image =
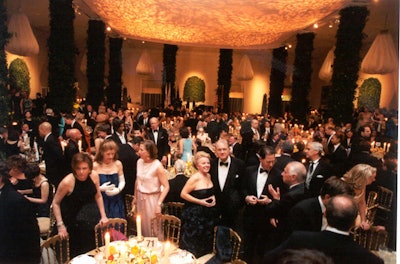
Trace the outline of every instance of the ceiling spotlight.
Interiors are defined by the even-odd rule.
[[[106,29],[109,33],[111,31],[111,27],[109,26],[108,25]]]
[[[317,29],[319,27],[318,24],[319,23],[314,23],[313,28]]]
[[[291,44],[288,44],[288,47],[289,49],[293,47],[292,46]]]
[[[145,44],[145,41],[140,42],[143,44]]]

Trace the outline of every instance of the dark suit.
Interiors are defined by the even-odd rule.
[[[338,177],[342,177],[343,175],[346,171],[347,153],[346,149],[341,145],[339,145],[335,150],[328,154],[327,157],[329,159],[331,166],[332,170],[332,174]]]
[[[63,138],[66,139],[66,131],[73,128],[77,129],[81,132],[82,136],[82,151],[87,151],[89,145],[89,141],[88,143],[85,136],[85,132],[82,126],[76,121],[74,122],[73,122],[72,126],[67,124],[65,126],[63,134]]]
[[[288,219],[290,226],[291,231],[321,231],[323,213],[317,197],[312,197],[314,198],[309,198],[302,201],[293,206],[288,215]]]
[[[119,159],[123,165],[123,169],[125,181],[125,186],[121,193],[122,197],[125,197],[125,194],[129,194],[133,195],[134,193],[134,184],[135,186],[137,168],[136,165],[139,158],[139,157],[134,150],[129,144],[121,144],[120,146],[119,144],[118,155]]]
[[[265,255],[262,263],[275,263],[280,254],[286,249],[314,249],[322,252],[333,259],[334,263],[341,264],[367,264],[384,263],[383,260],[373,254],[366,249],[355,243],[349,236],[343,235],[328,231],[317,232],[297,231],[292,234],[286,241],[274,250],[269,252]]]
[[[244,162],[237,158],[231,157],[231,161],[229,166],[228,173],[224,186],[222,191],[219,183],[218,176],[219,159],[215,159],[211,161],[210,175],[214,186],[216,199],[216,204],[220,217],[220,225],[228,226],[234,228],[236,227],[236,222],[238,215],[239,211],[243,204],[243,198],[241,190],[241,181],[244,175]]]
[[[169,180],[169,183],[170,189],[164,201],[165,202],[180,202],[184,203],[186,201],[180,197],[181,192],[188,179],[184,174],[177,174],[174,178]]]
[[[170,152],[170,148],[168,142],[168,131],[163,128],[159,127],[158,132],[157,141],[156,145],[158,150],[158,159],[161,160],[163,156],[167,156]],[[153,131],[150,129],[147,133],[148,138],[154,142],[155,142]]]
[[[32,205],[24,196],[17,192],[13,186],[9,183],[6,183],[1,190],[0,201],[0,254],[0,263],[40,263],[40,234],[38,225]]]
[[[196,152],[203,151],[209,154],[210,156],[210,158],[211,160],[216,159],[216,156],[209,147],[205,146],[197,146],[196,151]]]
[[[244,151],[241,144],[237,142],[233,145],[232,149],[232,153],[234,157],[240,159],[244,161],[245,158]]]
[[[315,197],[319,195],[320,194],[320,190],[322,186],[326,179],[333,175],[330,166],[325,160],[321,158],[318,163],[311,176],[311,180],[307,192],[309,195],[309,197]],[[310,167],[308,165],[307,167],[307,178],[308,176],[308,172]]]
[[[290,162],[294,161],[294,160],[290,155],[286,154],[282,154],[282,155],[276,158],[276,162],[274,166],[280,170],[281,171],[283,171],[287,164]]]
[[[258,253],[259,256],[263,252],[267,242],[267,238],[269,233],[272,229],[265,212],[266,205],[261,205],[259,204],[253,205],[247,204],[243,214],[244,242],[245,260],[249,263],[257,263],[252,261]],[[257,196],[257,181],[259,165],[248,167],[247,166],[243,186],[244,198],[249,195]],[[263,189],[262,195],[267,195],[271,200],[272,197],[268,190],[268,185],[271,184],[275,190],[278,186],[281,190],[281,193],[284,193],[285,187],[279,170],[273,167],[268,174],[268,177]]]
[[[70,139],[66,147],[65,146],[64,155],[65,165],[66,173],[71,173],[72,171],[71,163],[72,161],[72,157],[77,153],[79,153],[79,148],[78,144],[74,141]]]
[[[65,175],[65,169],[64,165],[65,163],[61,146],[60,142],[56,136],[51,133],[48,137],[43,144],[43,159],[46,165],[46,176],[49,180],[49,182],[57,186]]]
[[[119,137],[116,133],[115,131],[111,136],[111,139],[115,142],[116,142],[119,147],[120,145],[128,143],[128,140],[125,132],[124,134],[125,135],[123,135],[125,139],[125,142],[127,143],[122,143],[121,139]]]

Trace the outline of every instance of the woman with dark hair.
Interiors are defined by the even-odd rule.
[[[100,192],[99,179],[97,172],[93,171],[93,165],[91,157],[85,153],[78,153],[73,156],[71,165],[73,172],[64,177],[58,187],[52,203],[54,213],[57,223],[57,231],[63,240],[69,235],[70,253],[71,258],[83,253],[87,252],[95,248],[94,226],[99,222],[105,225],[108,221],[104,208],[103,199]]]
[[[125,179],[123,170],[123,166],[117,155],[118,150],[118,146],[116,142],[112,140],[105,140],[100,146],[99,152],[95,155],[95,161],[93,166],[95,171],[98,173],[100,181],[100,190],[102,194],[107,217],[112,218],[125,218],[125,214],[124,203],[120,193],[125,188]]]
[[[135,199],[132,203],[136,203],[137,213],[141,216],[142,230],[143,236],[151,236],[151,226],[150,224],[151,220],[157,216],[161,216],[161,206],[169,190],[169,185],[166,172],[162,164],[157,158],[157,148],[154,142],[150,140],[145,140],[140,145],[139,153],[140,157],[137,163],[137,178],[135,184]]]
[[[6,162],[9,169],[10,180],[16,190],[22,194],[27,195],[31,195],[32,193],[32,185],[31,181],[26,178],[25,172],[27,165],[27,161],[22,157],[18,155],[13,155],[8,158]]]
[[[50,186],[47,178],[40,173],[40,167],[36,164],[28,164],[25,173],[27,179],[33,182],[32,191],[32,197],[25,196],[28,200],[36,205],[36,217],[49,217],[50,210],[50,206],[52,197],[50,197]]]
[[[193,153],[193,149],[195,149],[195,145],[193,141],[189,136],[189,131],[187,127],[181,127],[179,130],[179,131],[181,138],[178,143],[178,152],[180,155],[182,160],[186,162],[191,160]]]

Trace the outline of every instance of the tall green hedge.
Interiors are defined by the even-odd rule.
[[[8,43],[10,36],[7,25],[7,11],[5,5],[6,0],[0,0],[0,126],[4,126],[8,124],[10,119],[9,110],[9,100],[7,99],[8,89],[7,91],[8,75],[7,62],[5,50],[5,45]]]
[[[218,86],[217,90],[218,102],[218,107],[221,112],[228,113],[230,108],[229,101],[229,95],[231,87],[232,68],[233,56],[233,49],[220,49],[219,65],[218,74]]]
[[[9,69],[9,77],[10,87],[11,89],[15,89],[17,91],[25,91],[29,96],[30,92],[30,78],[29,69],[23,59],[17,58],[11,62]]]
[[[284,80],[286,76],[286,72],[287,68],[286,61],[288,53],[284,46],[273,50],[273,55],[271,71],[270,80],[270,93],[268,107],[268,112],[271,116],[278,117],[282,117],[282,98],[281,98],[284,86]]]

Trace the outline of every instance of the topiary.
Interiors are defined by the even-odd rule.
[[[18,58],[11,62],[9,69],[9,77],[10,87],[11,89],[15,89],[17,91],[25,91],[29,97],[30,91],[30,77],[29,70],[26,64],[22,59]]]
[[[200,102],[205,101],[205,81],[196,76],[192,76],[187,79],[185,83],[183,99],[189,102],[191,101]]]
[[[378,79],[374,78],[367,78],[363,83],[360,88],[358,100],[358,107],[367,107],[370,109],[375,109],[379,108],[380,99],[381,95],[381,84]]]

